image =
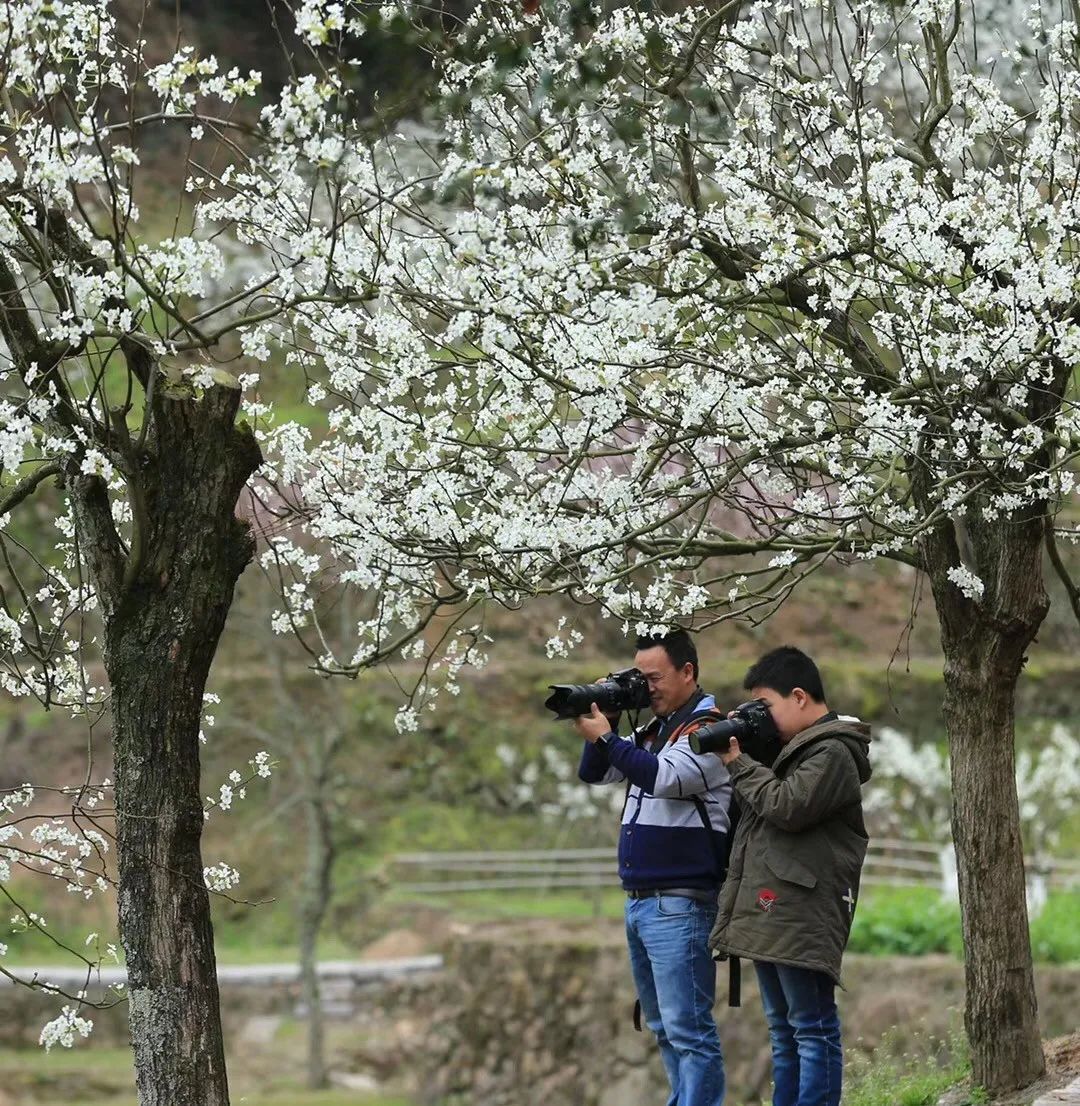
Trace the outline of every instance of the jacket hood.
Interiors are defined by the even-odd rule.
[[[865,784],[871,777],[872,771],[869,758],[869,747],[871,739],[871,731],[869,725],[856,718],[842,717],[813,724],[802,731],[783,747],[777,760],[778,764],[797,751],[827,738],[842,740],[851,752],[857,766],[860,782]]]

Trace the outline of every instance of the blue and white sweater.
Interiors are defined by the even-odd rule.
[[[699,690],[685,705],[663,720],[649,748],[639,747],[643,740],[637,730],[632,740],[613,737],[607,744],[586,742],[579,768],[579,778],[589,784],[629,783],[623,810],[618,852],[620,878],[626,891],[670,887],[717,890],[722,882],[728,849],[727,836],[732,789],[728,772],[718,755],[693,753],[685,735],[669,746],[665,737],[696,713],[715,708],[715,698]]]

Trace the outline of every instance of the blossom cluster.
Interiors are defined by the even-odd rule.
[[[9,882],[17,869],[44,874],[61,881],[69,892],[87,900],[110,889],[110,878],[105,865],[111,842],[94,824],[87,825],[73,819],[34,815],[35,789],[27,785],[7,792],[0,792],[0,884]],[[62,794],[89,816],[104,801],[112,781],[104,780],[100,787],[63,789]],[[29,913],[26,917],[43,927],[44,921]]]
[[[500,743],[493,751],[506,776],[505,795],[515,810],[535,812],[546,821],[555,823],[590,820],[610,816],[621,809],[625,794],[618,788],[597,788],[576,780],[576,758],[550,745],[544,745],[534,757],[517,747]]]
[[[208,818],[210,810],[215,808],[223,812],[229,811],[233,806],[234,800],[244,800],[247,796],[247,787],[254,779],[265,779],[271,777],[274,764],[266,751],[261,751],[248,761],[249,770],[246,777],[238,769],[233,769],[228,773],[227,781],[219,786],[217,796],[206,796],[204,802],[204,816]]]
[[[60,1015],[45,1025],[41,1031],[39,1041],[48,1050],[57,1045],[70,1049],[75,1043],[76,1035],[86,1038],[92,1030],[93,1022],[80,1016],[74,1007],[65,1005]]]
[[[1074,318],[1076,200],[1065,185],[1079,150],[1067,118],[1076,98],[1075,29],[1067,22],[1019,27],[1039,59],[1025,83],[1003,79],[985,43],[1002,34],[1000,12],[960,27],[945,62],[922,32],[936,5],[913,5],[902,16],[875,0],[850,13],[831,4],[749,4],[730,27],[708,10],[595,12],[587,34],[562,6],[528,20],[528,46],[508,64],[503,47],[522,32],[521,13],[480,7],[466,30],[475,48],[444,63],[437,124],[361,140],[340,72],[364,14],[356,4],[313,1],[299,7],[299,31],[324,64],[267,98],[256,77],[227,72],[189,47],[143,73],[115,38],[105,7],[76,6],[85,33],[59,42],[54,6],[25,0],[8,12],[81,97],[79,118],[12,124],[25,158],[6,171],[37,203],[65,211],[76,248],[61,262],[70,293],[40,320],[49,339],[72,344],[134,338],[197,393],[218,386],[218,345],[236,339],[251,370],[270,358],[303,375],[324,427],[276,421],[253,370],[239,378],[267,460],[255,490],[278,520],[262,560],[284,579],[276,629],[312,633],[324,669],[354,672],[405,644],[439,608],[492,600],[511,605],[551,591],[578,593],[632,629],[655,629],[713,610],[718,617],[761,617],[788,594],[793,580],[823,559],[895,557],[917,564],[921,535],[944,518],[996,520],[1071,497],[1078,416],[1063,386],[1080,353],[1080,327]],[[108,240],[72,206],[75,193],[89,183],[139,222],[128,188],[141,153],[105,116],[105,88],[137,82],[157,101],[157,118],[222,135],[215,105],[243,105],[260,116],[259,141],[232,150],[216,174],[190,167],[194,225],[167,237],[118,233]],[[0,620],[8,688],[74,704],[89,698],[70,621],[98,602],[80,569],[73,517],[60,519],[64,566]],[[122,537],[131,527],[130,468],[113,441],[94,439],[91,385],[84,420],[59,420],[57,382],[33,364],[21,370],[26,399],[5,402],[0,437],[3,472],[60,458],[105,481]],[[323,640],[315,609],[328,580],[384,597],[345,649]],[[922,135],[890,94],[919,73],[950,95],[932,133]],[[967,601],[984,601],[982,566],[957,562],[949,576]],[[0,243],[32,231],[30,214],[0,212]],[[52,624],[65,645],[38,661],[35,646]],[[853,79],[839,86],[830,59],[841,55]],[[52,274],[35,278],[45,303]],[[88,54],[113,60],[86,71]],[[147,328],[163,312],[175,326]],[[725,553],[746,563],[716,568]]]
[[[885,726],[875,731],[872,753],[874,774],[864,794],[864,806],[876,834],[946,843],[951,839],[951,782],[949,757],[935,742],[915,743],[899,730]],[[1080,739],[1064,725],[1035,723],[1026,728],[1023,741],[1016,755],[1015,777],[1025,851],[1036,858],[1050,856],[1059,848],[1061,831],[1080,803]]]
[[[1039,55],[1054,79],[1018,88],[985,72],[970,45],[983,30],[966,24],[947,60],[952,100],[929,139],[919,136],[896,105],[865,90],[941,64],[920,33],[928,13],[911,9],[896,55],[886,64],[897,20],[873,2],[851,16],[824,5],[831,41],[859,79],[839,89],[808,5],[753,5],[725,35],[707,12],[607,12],[586,35],[561,16],[538,18],[524,59],[509,67],[494,60],[515,17],[476,15],[481,57],[445,66],[446,101],[465,106],[441,118],[449,147],[437,162],[421,154],[428,137],[401,131],[370,158],[343,155],[326,170],[343,196],[380,219],[326,232],[358,298],[308,308],[299,343],[294,321],[261,323],[259,341],[300,364],[325,366],[333,405],[324,437],[285,423],[264,437],[273,485],[294,487],[302,538],[276,539],[275,560],[290,569],[281,629],[306,625],[327,575],[386,595],[379,617],[357,627],[355,653],[326,661],[354,671],[436,600],[444,564],[445,595],[516,603],[541,593],[575,590],[633,629],[659,628],[709,610],[756,618],[789,593],[791,580],[824,557],[918,559],[921,535],[944,519],[1006,519],[1032,507],[1052,509],[1074,493],[1075,411],[1063,385],[1080,349],[1070,306],[1076,290],[1076,197],[1057,184],[1077,162],[1077,138],[1059,125],[1074,100],[1074,33],[1064,26]],[[294,238],[292,279],[325,280],[329,253],[312,250],[308,221]],[[266,198],[252,193],[214,201],[206,216],[255,226]],[[345,126],[325,98],[311,98],[303,140]],[[979,564],[955,563],[948,578],[970,603],[984,600]],[[730,573],[714,561],[722,554],[762,556]],[[682,83],[660,81],[665,59]],[[611,74],[583,85],[582,71]]]

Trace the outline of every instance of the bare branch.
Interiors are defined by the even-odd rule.
[[[63,465],[57,461],[50,461],[41,464],[30,474],[17,483],[4,500],[0,502],[0,516],[7,515],[23,501],[33,494],[37,487],[51,477],[61,475],[63,471]]]

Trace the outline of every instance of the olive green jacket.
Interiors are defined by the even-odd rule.
[[[850,931],[868,839],[862,815],[861,785],[870,778],[869,728],[861,722],[833,718],[808,727],[784,746],[771,770],[744,753],[733,760],[728,767],[740,811],[726,878],[720,892],[716,922],[708,942],[714,958],[735,957],[821,970],[839,984],[841,957]]]

